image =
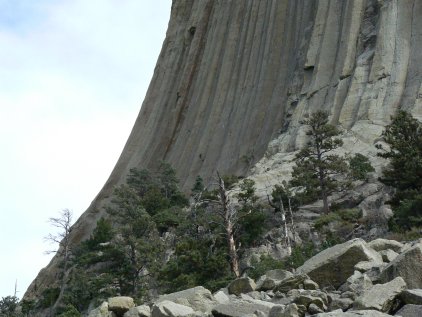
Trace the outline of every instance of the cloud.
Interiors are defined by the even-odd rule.
[[[46,220],[64,208],[72,209],[77,217],[87,208],[106,180],[119,156],[134,123],[153,71],[164,38],[171,5],[170,0],[63,0],[59,1],[41,0],[0,0],[0,93],[0,142],[2,149],[0,163],[3,168],[0,186],[1,213],[0,252],[8,258],[0,266],[0,281],[8,281],[10,276],[18,278],[22,292],[48,260],[40,251],[46,248],[41,241],[49,229]],[[10,295],[10,285],[0,286],[0,297]]]

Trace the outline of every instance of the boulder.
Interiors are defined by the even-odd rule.
[[[239,295],[242,293],[247,293],[256,290],[256,286],[255,281],[248,277],[243,277],[245,278],[240,278],[236,279],[229,284],[228,289],[229,294],[232,294]]]
[[[388,317],[392,315],[390,315],[374,310],[370,310],[350,311],[344,312],[341,310],[337,310],[332,312],[326,313],[322,313],[311,316],[314,317]]]
[[[118,297],[113,297],[108,299],[108,307],[109,311],[116,313],[116,315],[121,316],[125,313],[131,308],[135,306],[133,298],[125,296],[116,296]]]
[[[88,314],[88,317],[116,317],[116,314],[113,312],[109,311],[108,306],[109,306],[107,302],[103,302],[100,306],[93,310]]]
[[[151,312],[151,317],[179,317],[190,316],[194,314],[194,310],[190,307],[184,305],[178,304],[168,300],[164,300],[160,302],[153,305]]]
[[[312,315],[320,313],[322,313],[325,311],[320,308],[320,307],[313,303],[311,303],[308,308],[308,313]]]
[[[201,286],[200,286],[169,294],[163,295],[158,298],[157,303],[163,301],[172,301],[172,302],[190,307],[196,311],[206,312],[210,312],[212,308],[216,303],[216,300],[213,296],[209,290]]]
[[[238,300],[225,304],[220,304],[216,306],[212,309],[212,315],[215,317],[242,317],[246,315],[251,315],[258,311],[268,315],[270,311],[275,305],[273,303],[255,300],[253,301]]]
[[[213,296],[217,303],[220,304],[224,304],[229,302],[230,300],[229,296],[223,291],[221,290],[219,291],[217,291]]]
[[[357,271],[355,271],[353,275],[349,277],[345,283],[338,289],[344,293],[347,292],[352,292],[356,297],[359,296],[367,290],[371,288],[373,284],[371,280],[366,274],[362,274],[361,272]]]
[[[348,310],[353,304],[354,300],[350,298],[342,298],[338,296],[334,297],[332,297],[332,299],[329,305],[329,310],[331,311],[335,310],[340,309],[343,311]]]
[[[393,261],[399,254],[396,252],[390,249],[385,250],[379,251],[379,253],[382,257],[383,261],[389,263]]]
[[[278,282],[278,283],[274,289],[274,291],[279,292],[285,293],[293,289],[302,288],[303,288],[303,284],[305,280],[309,280],[309,277],[305,274],[295,274],[297,275],[290,276],[283,280]]]
[[[150,317],[151,315],[151,310],[149,306],[145,305],[140,305],[142,306],[133,307],[128,310],[123,316],[124,317]]]
[[[300,311],[300,308],[295,304],[293,303],[286,306],[282,306],[278,305],[273,307],[270,311],[269,313],[269,317],[299,317],[302,315]]]
[[[305,279],[303,282],[304,289],[309,290],[315,290],[319,289],[319,285],[315,282],[310,279]]]
[[[409,290],[404,290],[400,295],[400,299],[406,304],[422,305],[422,289],[407,289]]]
[[[274,289],[275,286],[279,284],[280,281],[284,280],[293,276],[294,275],[290,272],[285,270],[279,269],[275,269],[277,270],[273,270],[266,272],[266,274],[260,277],[257,283],[256,289],[261,291],[265,291]]]
[[[396,312],[394,316],[407,317],[418,317],[422,316],[422,306],[420,305],[409,304],[404,306],[400,309],[400,310]]]
[[[392,250],[396,252],[400,252],[401,248],[405,245],[399,242],[394,240],[389,240],[380,238],[372,241],[368,242],[368,246],[377,251],[388,250],[388,249]]]
[[[418,243],[404,252],[398,256],[383,269],[380,275],[380,281],[384,283],[390,281],[399,276],[402,277],[407,284],[408,288],[415,289],[422,288],[422,243]]]
[[[371,248],[369,248],[364,240],[360,239],[354,239],[332,247],[321,252],[310,259],[297,269],[297,272],[307,274],[313,280],[318,283],[320,287],[323,287],[331,285],[337,288],[345,282],[349,276],[353,274],[355,265],[362,261],[372,261],[376,263],[382,263],[382,259],[380,255]]]
[[[354,309],[360,310],[373,309],[378,310],[384,312],[388,312],[392,309],[395,302],[396,297],[406,288],[406,283],[401,277],[397,277],[397,278],[387,283],[374,285],[372,288],[366,291],[360,296],[356,300],[353,305]]]

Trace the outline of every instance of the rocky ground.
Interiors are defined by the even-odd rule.
[[[148,305],[136,306],[131,297],[119,297],[111,298],[96,309],[90,312],[89,317],[184,317],[192,316],[239,317],[243,316],[254,317],[292,317],[315,316],[321,317],[336,316],[364,316],[371,317],[392,316],[413,317],[422,316],[422,240],[402,244],[393,240],[377,239],[367,243],[361,239],[354,239],[325,250],[308,260],[294,272],[279,270],[270,271],[255,281],[247,277],[234,280],[228,287],[213,294],[201,286],[171,294],[163,295]]]

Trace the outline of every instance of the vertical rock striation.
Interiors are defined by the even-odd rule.
[[[188,190],[196,176],[200,175],[208,181],[217,169],[224,173],[245,174],[252,164],[263,156],[270,141],[276,137],[283,138],[276,151],[289,152],[298,148],[303,140],[303,129],[299,122],[307,114],[320,108],[330,112],[332,122],[340,125],[368,144],[372,144],[399,106],[411,111],[417,117],[422,118],[422,1],[413,0],[174,0],[168,29],[152,80],[138,117],[124,149],[109,179],[91,205],[78,221],[72,238],[76,242],[89,236],[97,220],[103,213],[102,209],[116,184],[123,183],[130,168],[152,167],[160,160],[169,161],[177,171],[184,189]],[[43,270],[27,291],[27,297],[39,294],[46,285],[54,280],[53,272],[57,262],[54,258],[48,268]]]

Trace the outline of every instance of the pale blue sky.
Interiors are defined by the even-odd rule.
[[[87,208],[106,180],[119,156],[138,113],[152,74],[166,32],[172,0],[0,0],[0,164],[1,168],[0,187],[0,297],[12,295],[16,278],[18,282],[18,297],[22,297],[23,293],[42,267],[48,264],[50,257],[42,253],[50,248],[42,239],[51,230],[46,219],[57,215],[64,208],[72,209],[76,218]]]

